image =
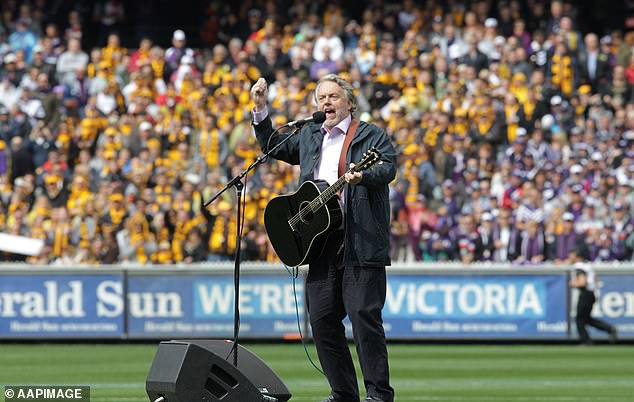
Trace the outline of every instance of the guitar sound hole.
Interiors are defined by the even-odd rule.
[[[307,201],[305,201],[301,203],[300,208],[300,218],[303,223],[307,224],[311,222],[313,218],[314,215],[312,211],[309,206],[310,203]]]

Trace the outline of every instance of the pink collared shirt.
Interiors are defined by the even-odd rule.
[[[319,179],[327,181],[331,185],[339,179],[338,168],[340,156],[343,146],[345,136],[351,123],[351,115],[349,115],[329,131],[323,124],[320,129],[323,135],[320,163],[316,167],[314,174],[315,179]]]

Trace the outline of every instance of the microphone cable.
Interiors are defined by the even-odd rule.
[[[299,308],[297,296],[296,285],[296,280],[299,274],[299,268],[297,267],[290,268],[284,264],[283,264],[286,270],[292,278],[293,293],[295,306],[297,326],[300,337],[300,340],[303,346],[304,351],[310,363],[316,371],[325,376],[325,374],[321,368],[315,363],[309,353],[301,328],[301,322],[299,312]],[[291,269],[294,271],[292,273]]]

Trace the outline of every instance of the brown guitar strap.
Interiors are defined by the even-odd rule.
[[[352,119],[349,127],[346,134],[340,156],[338,167],[338,177],[341,177],[346,171],[346,158],[348,149],[351,142],[356,132],[357,128],[359,124],[359,120]]]

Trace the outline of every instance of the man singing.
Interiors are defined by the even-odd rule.
[[[364,402],[394,402],[394,391],[389,382],[388,357],[382,315],[386,294],[386,266],[390,264],[388,184],[394,179],[396,172],[394,149],[385,131],[374,125],[352,118],[358,104],[352,85],[337,75],[329,74],[319,79],[315,92],[317,108],[325,113],[326,121],[322,124],[309,123],[271,155],[275,158],[300,167],[299,185],[308,180],[324,180],[332,184],[345,173],[346,186],[342,195],[344,219],[343,227],[331,233],[321,255],[310,264],[306,284],[307,303],[314,339],[320,362],[331,387],[331,393],[323,402],[359,402],[359,393],[355,370],[348,346],[342,321],[347,315],[350,319],[367,395]],[[255,105],[252,113],[255,133],[262,149],[272,148],[287,136],[281,135],[271,136],[274,131],[267,107],[268,86],[265,80],[261,77],[251,88],[251,97]],[[382,164],[376,164],[372,170],[347,174],[344,167],[362,159],[363,153],[375,146],[381,154]]]

